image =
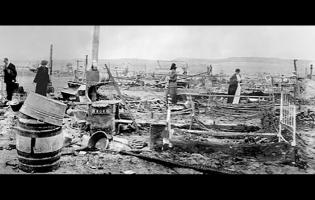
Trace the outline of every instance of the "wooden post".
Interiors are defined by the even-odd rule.
[[[85,64],[85,72],[86,74],[88,63],[88,55],[86,55]]]
[[[298,75],[296,61],[297,63],[297,59],[292,60],[294,61],[294,70],[296,74],[295,73],[296,77],[296,81],[295,92],[295,98],[300,95],[300,86],[298,80]]]
[[[96,61],[97,64],[98,62],[98,57],[99,43],[100,27],[101,26],[94,26],[93,38],[92,49],[92,61]]]
[[[169,135],[169,139],[173,138],[172,137],[171,122],[171,110],[170,106],[168,106],[167,113],[167,128]]]
[[[193,125],[195,113],[195,105],[193,101],[192,96],[189,96],[190,101],[192,110],[191,113],[191,117],[190,128],[189,129],[191,130]]]
[[[313,65],[311,63],[310,68],[310,79],[312,79],[312,77]]]
[[[79,62],[81,61],[77,60],[76,59],[77,65],[77,70],[79,70]]]
[[[51,43],[50,48],[50,75],[52,75],[53,61],[52,57],[53,53],[53,46]]]
[[[297,64],[296,66],[297,59],[292,60],[294,61],[294,70],[297,74]]]

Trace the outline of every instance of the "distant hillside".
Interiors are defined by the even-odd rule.
[[[222,70],[225,73],[233,73],[236,68],[240,68],[243,73],[252,73],[263,72],[277,74],[287,74],[291,73],[294,69],[293,59],[268,58],[254,57],[231,57],[233,58],[215,59],[198,59],[180,58],[177,60],[182,60],[188,62],[191,70],[193,68],[196,71],[203,71],[206,66],[211,64],[213,67],[214,73],[218,73]],[[310,60],[298,60],[297,63],[298,72],[301,76],[305,74],[305,68],[309,72],[310,65],[314,62]]]
[[[130,58],[114,59],[99,59],[99,65],[104,65],[105,63],[112,68],[118,67],[123,68],[127,67],[131,71],[136,71],[157,72],[158,67],[162,67],[161,71],[168,70],[172,62],[176,62],[179,67],[188,64],[188,73],[193,74],[202,72],[206,71],[206,66],[211,64],[213,67],[213,72],[218,73],[222,72],[228,74],[234,73],[235,68],[240,68],[242,73],[247,73],[251,74],[259,72],[263,72],[275,74],[291,74],[294,68],[293,65],[293,59],[270,58],[256,57],[230,57],[232,58],[212,59],[205,59],[183,58],[178,58],[168,61],[160,60],[160,66],[158,65],[157,60],[139,59]],[[77,67],[76,59],[70,59],[68,60],[54,60],[53,64],[54,70],[66,70],[69,63],[75,68]],[[306,69],[309,73],[309,67],[312,61],[308,60],[298,60],[297,62],[298,72],[301,76],[305,75]],[[35,66],[41,62],[38,60],[31,61],[11,61],[14,63],[20,68],[35,65]],[[81,62],[80,65],[84,66],[84,62]],[[91,64],[91,60],[89,60],[89,65]],[[84,61],[84,57],[80,60]]]

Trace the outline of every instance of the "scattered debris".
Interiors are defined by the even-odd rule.
[[[127,171],[122,172],[125,174],[130,174],[128,175],[132,174],[136,174],[137,173],[131,170],[127,170]]]

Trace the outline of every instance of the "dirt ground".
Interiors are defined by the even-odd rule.
[[[159,153],[149,150],[148,146],[141,149],[144,155],[148,155],[166,158],[173,161],[178,161],[192,165],[199,165],[222,169],[248,174],[313,174],[315,171],[315,127],[303,125],[299,127],[298,148],[302,158],[307,164],[307,168],[300,167],[292,163],[280,163],[276,161],[261,161],[254,157],[235,157],[221,152],[207,153],[196,153],[176,152],[169,150]],[[113,150],[93,151],[72,151],[77,145],[71,145],[68,147],[63,148],[60,165],[58,169],[52,172],[48,172],[48,174],[141,174],[202,174],[202,172],[187,168],[169,167],[132,156],[127,155],[123,155],[118,152]],[[15,142],[15,133],[12,127],[16,126],[17,118],[17,114],[7,107],[3,109],[4,113],[0,118],[0,174],[28,174],[18,169],[18,163]],[[149,129],[144,129],[141,136],[136,134],[122,134],[117,137],[127,140],[129,144],[133,141],[139,141],[145,144],[149,144]],[[75,138],[85,133],[78,128],[71,125],[71,118],[65,118],[63,130],[65,135]],[[127,91],[123,91],[124,94],[141,96],[147,99],[158,98],[162,98],[165,94],[148,91],[141,92]],[[135,113],[137,121],[155,121],[166,116],[156,112],[153,119],[150,119],[150,113],[140,113]],[[19,79],[27,91],[32,90],[32,77],[22,77]],[[66,81],[70,78],[53,78],[54,87],[58,90],[66,85]],[[181,117],[175,117],[176,122],[186,120]],[[203,121],[207,121],[206,117],[202,117]]]

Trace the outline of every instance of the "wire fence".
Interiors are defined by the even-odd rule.
[[[279,128],[278,135],[279,139],[279,143],[282,140],[286,142],[288,142],[282,135],[282,131],[286,129],[287,130],[292,134],[292,139],[291,144],[292,146],[296,146],[296,111],[297,107],[295,104],[295,100],[293,96],[283,91],[281,93],[280,105],[280,109]]]

